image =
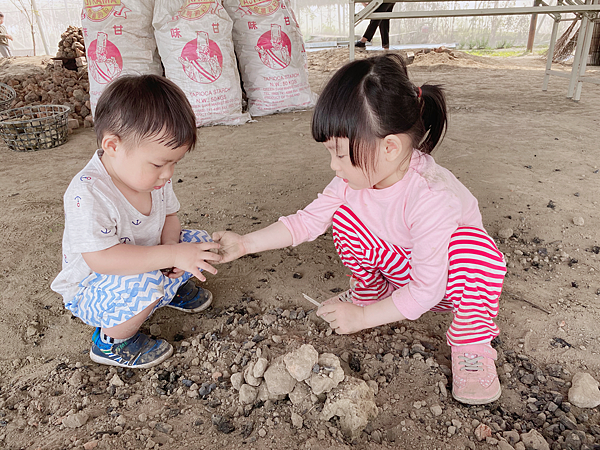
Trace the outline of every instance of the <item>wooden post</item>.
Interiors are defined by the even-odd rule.
[[[594,25],[592,38],[590,50],[590,65],[595,66],[600,66],[600,22],[595,22]]]
[[[532,14],[531,19],[530,26],[526,51],[528,52],[532,52],[533,51],[533,47],[537,25],[537,18],[538,14]],[[534,0],[534,5],[532,6],[540,6],[541,3],[540,0]]]

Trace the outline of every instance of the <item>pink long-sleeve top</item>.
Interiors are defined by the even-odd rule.
[[[442,300],[445,294],[448,275],[448,249],[451,236],[459,226],[470,226],[484,229],[476,198],[470,192],[450,171],[436,164],[433,157],[414,150],[408,171],[400,181],[385,189],[373,189],[353,190],[340,178],[335,178],[316,199],[305,208],[294,214],[279,219],[291,231],[294,247],[304,242],[314,240],[331,226],[333,214],[342,205],[348,206],[373,233],[383,240],[411,251],[411,279],[407,285],[392,292],[393,303],[407,319],[415,320]]]

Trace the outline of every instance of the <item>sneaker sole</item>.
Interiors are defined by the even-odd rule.
[[[490,403],[497,400],[501,395],[502,389],[500,388],[496,395],[491,398],[487,399],[473,399],[461,398],[452,393],[453,398],[458,401],[464,404],[473,405],[481,405]]]
[[[171,305],[172,304],[166,305],[169,307],[173,309],[187,313],[195,313],[203,311],[209,307],[212,303],[213,297],[212,292],[208,291],[210,295],[208,300],[203,304],[200,306],[194,309],[186,309]]]
[[[114,366],[126,368],[139,369],[144,369],[153,367],[161,363],[170,357],[173,353],[173,347],[171,344],[170,350],[159,358],[153,361],[144,364],[132,365],[125,364],[105,358],[99,356],[94,353],[90,349],[90,359],[98,364]]]

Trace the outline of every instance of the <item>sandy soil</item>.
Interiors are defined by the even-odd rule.
[[[441,83],[447,90],[451,114],[448,135],[434,157],[453,172],[478,197],[485,225],[507,257],[509,267],[498,320],[501,331],[502,365],[514,352],[540,368],[559,363],[568,375],[581,371],[600,375],[600,338],[596,327],[600,320],[599,205],[600,186],[598,132],[600,113],[600,86],[586,84],[579,104],[566,98],[567,79],[552,77],[548,93],[541,90],[544,62],[540,57],[482,58],[456,52],[418,56],[409,69],[415,83]],[[333,425],[307,420],[302,430],[293,429],[283,404],[241,415],[227,380],[221,380],[216,392],[222,407],[205,399],[155,393],[151,378],[137,372],[131,376],[130,391],[118,399],[107,390],[107,381],[115,372],[89,362],[90,329],[63,309],[62,299],[48,287],[60,268],[63,221],[62,196],[70,180],[90,158],[96,147],[93,129],[76,130],[63,147],[21,154],[0,146],[0,238],[3,244],[0,254],[0,447],[9,448],[107,448],[214,448],[243,444],[249,448],[348,448],[350,444],[332,431]],[[198,130],[200,145],[177,166],[175,189],[181,204],[180,219],[185,226],[215,231],[226,228],[245,234],[307,205],[332,178],[326,150],[310,138],[310,111],[264,117],[240,127],[212,127]],[[311,343],[321,352],[355,352],[365,359],[395,350],[395,369],[381,379],[377,400],[381,414],[356,444],[360,449],[410,445],[414,448],[487,448],[495,442],[479,442],[472,434],[477,416],[481,421],[489,409],[467,408],[442,395],[437,382],[447,383],[448,350],[443,341],[449,316],[428,314],[416,321],[353,336],[329,335],[313,313],[303,322],[282,319],[278,328],[267,328],[267,334],[282,334],[284,342],[264,341],[259,347],[276,356],[303,342]],[[172,310],[160,310],[143,329],[159,324],[161,336],[172,342],[189,342],[217,330],[224,341],[241,345],[256,332],[227,324],[228,313],[261,317],[269,312],[281,316],[283,310],[311,310],[301,292],[321,301],[331,296],[332,290],[347,288],[347,272],[338,261],[329,233],[323,237],[294,249],[272,251],[220,266],[220,273],[205,284],[216,296],[212,313],[186,317]],[[345,58],[344,50],[308,54],[312,87],[316,92]],[[500,370],[504,393],[498,403],[505,414],[521,414],[527,402],[529,387]],[[267,433],[235,431],[226,435],[210,424],[214,412],[241,420],[250,420]],[[403,364],[402,345],[410,347],[416,340],[430,343],[434,364]],[[177,366],[205,382],[216,371],[228,371],[226,358],[210,367]],[[65,426],[61,419],[78,411],[87,411],[90,420],[78,429]],[[439,418],[414,406],[415,402],[441,403],[445,414]],[[88,379],[83,388],[67,381],[78,371],[84,371]],[[565,396],[569,383],[562,382],[547,388]],[[447,430],[455,416],[464,424],[455,434]],[[143,395],[137,406],[126,401],[134,392]],[[586,410],[588,420],[598,422],[598,410]],[[388,430],[400,427],[395,445]],[[498,237],[498,231],[513,230],[512,237]],[[123,423],[114,422],[119,414],[128,419]],[[170,428],[157,428],[157,423],[170,423]]]

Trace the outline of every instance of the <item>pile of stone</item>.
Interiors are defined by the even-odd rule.
[[[74,26],[69,26],[66,31],[61,34],[61,39],[58,44],[58,50],[56,56],[58,58],[67,58],[72,59],[81,57],[85,57],[85,46],[82,28]]]
[[[320,416],[320,420],[327,421],[334,416],[339,417],[340,428],[347,439],[352,440],[360,435],[369,422],[377,417],[378,409],[375,403],[375,393],[365,381],[345,375],[337,356],[330,353],[319,354],[312,345],[306,344],[295,350],[270,362],[265,358],[260,356],[247,364],[243,371],[232,374],[230,380],[234,388],[239,391],[239,402],[244,405],[252,405],[257,401],[279,401],[289,397],[292,404],[291,419],[293,426],[299,429],[303,427],[303,415],[312,409],[315,405],[324,399],[324,404]]]
[[[33,73],[24,73],[7,75],[0,81],[12,87],[16,93],[16,97],[11,108],[46,104],[64,105],[70,107],[69,120],[69,129],[94,126],[90,110],[88,74],[86,67],[76,71],[67,69],[58,64],[52,63],[45,68]]]

